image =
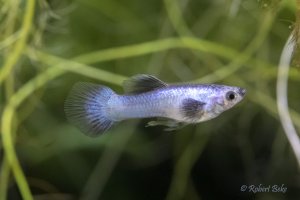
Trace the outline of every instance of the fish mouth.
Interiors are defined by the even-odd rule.
[[[243,97],[244,97],[246,93],[246,89],[242,88],[239,88],[238,93]]]

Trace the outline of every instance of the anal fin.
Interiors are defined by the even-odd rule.
[[[167,131],[172,131],[177,130],[181,128],[182,128],[187,125],[187,123],[181,122],[174,120],[166,118],[158,118],[157,120],[148,122],[146,126],[146,127],[153,126],[166,126],[168,127],[163,130]]]

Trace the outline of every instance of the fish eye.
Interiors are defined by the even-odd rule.
[[[230,101],[234,100],[236,97],[236,93],[232,91],[230,91],[226,93],[226,99]]]

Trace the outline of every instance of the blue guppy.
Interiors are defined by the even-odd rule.
[[[65,102],[65,112],[68,120],[74,125],[87,135],[94,136],[100,135],[109,129],[117,122],[128,119],[137,118],[158,118],[154,121],[148,122],[147,126],[155,126],[160,125],[167,126],[166,130],[175,130],[189,124],[193,124],[209,120],[216,117],[225,111],[233,107],[243,99],[246,93],[246,89],[231,86],[212,84],[168,84],[151,75],[140,74],[132,77],[123,83],[125,94],[123,95],[118,94],[106,86],[89,83],[80,82],[75,84]]]

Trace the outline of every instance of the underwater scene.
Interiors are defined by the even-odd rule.
[[[130,0],[0,0],[0,200],[182,200],[300,200],[300,0],[154,0],[150,1]]]

